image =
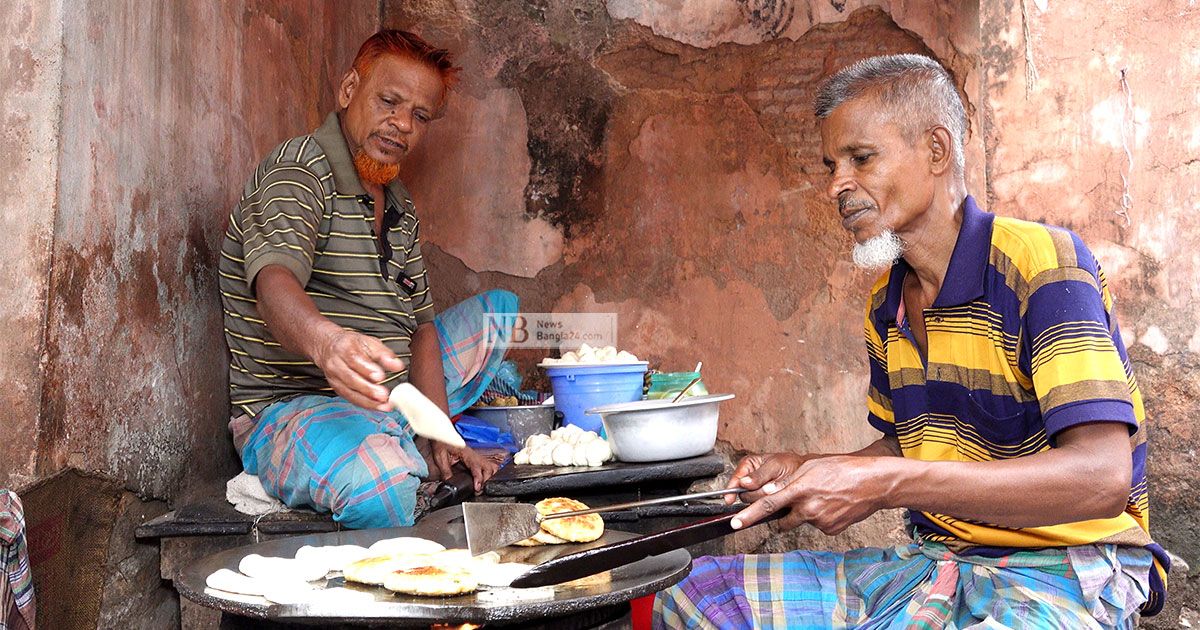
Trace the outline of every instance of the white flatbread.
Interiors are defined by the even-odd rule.
[[[212,589],[242,595],[263,596],[267,584],[263,580],[252,578],[232,570],[222,568],[206,577],[206,586]]]
[[[371,555],[406,554],[431,554],[445,550],[444,546],[431,540],[415,537],[399,537],[377,541],[368,548]]]
[[[320,579],[326,576],[329,570],[328,564],[315,557],[307,560],[299,560],[287,558],[267,557],[256,554],[248,554],[239,563],[239,571],[248,577],[274,581],[284,580],[289,581],[301,581],[306,582]]]
[[[403,414],[416,434],[437,441],[460,448],[465,447],[465,442],[455,429],[445,413],[410,383],[406,382],[400,384],[392,390],[389,400],[397,410]]]
[[[276,604],[289,605],[310,603],[314,601],[321,589],[314,587],[311,583],[297,580],[281,580],[268,583],[264,589],[264,597],[269,601]]]
[[[371,556],[372,552],[367,548],[356,545],[311,546],[305,545],[298,550],[295,557],[297,561],[323,564],[327,566],[329,571],[342,571],[346,565],[361,559]]]

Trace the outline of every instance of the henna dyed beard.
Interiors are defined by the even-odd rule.
[[[388,184],[398,176],[400,168],[399,164],[386,164],[368,156],[362,148],[356,150],[353,156],[355,168],[360,178],[365,182],[373,184],[384,185]]]

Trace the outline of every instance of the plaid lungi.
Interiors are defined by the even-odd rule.
[[[27,548],[22,504],[16,494],[4,488],[0,493],[0,630],[25,630],[35,628],[35,600]]]
[[[234,418],[229,426],[246,472],[258,476],[266,492],[290,507],[303,507],[332,513],[334,519],[350,529],[413,525],[420,479],[429,475],[426,463],[414,444],[413,433],[400,412],[379,412],[361,408],[340,397],[306,395],[271,404],[252,419],[245,416]],[[501,330],[506,320],[500,313],[514,319],[518,308],[516,296],[506,291],[489,291],[449,308],[436,318],[451,415],[461,412],[489,385],[506,351],[511,327]]]
[[[658,593],[654,603],[654,626],[661,628],[769,628],[954,629],[977,628],[1079,629],[1135,627],[1139,607],[1148,598],[1152,556],[1146,548],[1100,545],[1021,551],[997,558],[957,555],[938,543],[914,543],[889,549],[865,548],[844,553],[799,551],[785,553],[696,558],[691,574],[676,586]]]

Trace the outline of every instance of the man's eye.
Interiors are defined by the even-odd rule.
[[[424,123],[429,122],[430,118],[429,115],[421,111],[419,111],[414,114],[414,116],[416,119]]]
[[[852,156],[851,161],[855,164],[860,166],[866,163],[872,156],[871,154],[861,154]]]
[[[384,104],[388,106],[394,106],[395,104],[395,100],[387,97],[381,99]]]

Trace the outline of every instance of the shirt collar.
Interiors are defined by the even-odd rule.
[[[966,304],[984,295],[983,276],[990,255],[992,227],[994,215],[981,210],[973,198],[968,195],[962,205],[963,218],[943,285],[932,307],[946,307]],[[890,271],[885,299],[878,315],[881,321],[895,322],[902,296],[903,280],[911,268],[902,257],[894,263]]]
[[[329,114],[323,124],[312,135],[324,152],[331,168],[336,190],[343,195],[363,196],[368,194],[362,185],[340,125],[338,112],[334,111]],[[392,203],[399,204],[401,208],[411,209],[411,196],[397,177],[385,187],[393,198]]]

